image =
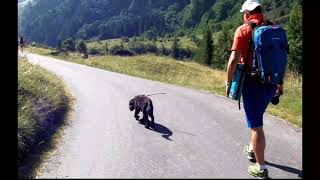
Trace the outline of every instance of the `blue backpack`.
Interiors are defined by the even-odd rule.
[[[261,83],[268,84],[282,84],[287,64],[287,60],[288,46],[285,30],[281,27],[277,25],[267,25],[257,26],[253,23],[250,22],[249,24],[253,30],[252,35],[253,39],[249,43],[249,50],[250,50],[253,42],[254,47],[252,67],[250,74],[257,77]]]

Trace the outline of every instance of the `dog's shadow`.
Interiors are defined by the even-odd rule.
[[[149,128],[149,130],[152,130],[156,132],[161,134],[161,136],[167,140],[172,141],[172,139],[170,139],[170,135],[171,137],[173,133],[170,129],[163,125],[159,124],[155,122],[154,125],[154,127],[153,128]],[[143,124],[143,121],[139,120],[139,123],[142,124]]]

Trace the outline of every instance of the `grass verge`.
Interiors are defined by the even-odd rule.
[[[36,48],[32,48],[31,52],[54,57],[68,61],[86,65],[120,73],[143,78],[174,84],[186,87],[198,89],[207,91],[221,95],[224,95],[225,91],[224,81],[227,73],[224,71],[214,69],[192,62],[177,61],[171,58],[152,55],[142,55],[130,57],[112,56],[109,55],[105,56],[91,56],[85,60],[81,59],[80,55],[76,54],[62,54],[55,56],[51,55],[52,50]],[[267,112],[272,115],[279,117],[296,125],[301,128],[302,126],[302,77],[289,72],[285,78],[284,90],[285,90],[284,94],[280,98],[280,102],[277,106],[270,104],[268,107]]]
[[[41,161],[41,154],[52,147],[52,136],[61,126],[64,122],[67,113],[71,107],[72,96],[67,90],[64,84],[57,76],[50,73],[39,66],[28,63],[26,59],[19,57],[18,60],[18,178],[32,178],[35,172],[34,171]]]

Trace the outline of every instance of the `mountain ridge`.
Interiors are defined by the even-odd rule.
[[[182,31],[188,34],[192,32],[199,32],[207,25],[211,28],[213,32],[218,32],[225,26],[229,29],[234,29],[242,23],[242,17],[239,11],[243,2],[235,0],[180,0],[178,1],[168,0],[81,0],[33,0],[34,2],[18,8],[18,32],[23,35],[29,40],[46,44],[50,46],[55,46],[59,40],[64,40],[70,37],[82,39],[103,39],[118,38],[124,36],[139,36],[148,33],[154,36],[162,36]],[[263,8],[267,19],[274,20],[279,19],[283,21],[276,21],[276,23],[285,24],[288,22],[288,18],[282,18],[287,16],[294,3],[298,2],[298,0],[285,0],[280,2],[275,0],[262,0]]]

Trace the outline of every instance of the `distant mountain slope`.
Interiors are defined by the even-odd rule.
[[[58,39],[63,40],[69,37],[88,39],[100,39],[115,38],[123,36],[134,36],[146,33],[152,34],[156,36],[161,35],[179,30],[189,32],[195,29],[201,29],[207,24],[212,28],[213,32],[221,31],[223,25],[229,28],[234,28],[242,23],[242,17],[239,11],[243,2],[238,0],[33,0],[33,2],[24,6],[19,6],[18,15],[18,32],[30,40],[47,44],[51,46],[56,46]],[[285,0],[281,1],[273,0],[262,0],[263,8],[268,19],[284,24],[288,21],[288,15],[292,6],[297,0]]]

